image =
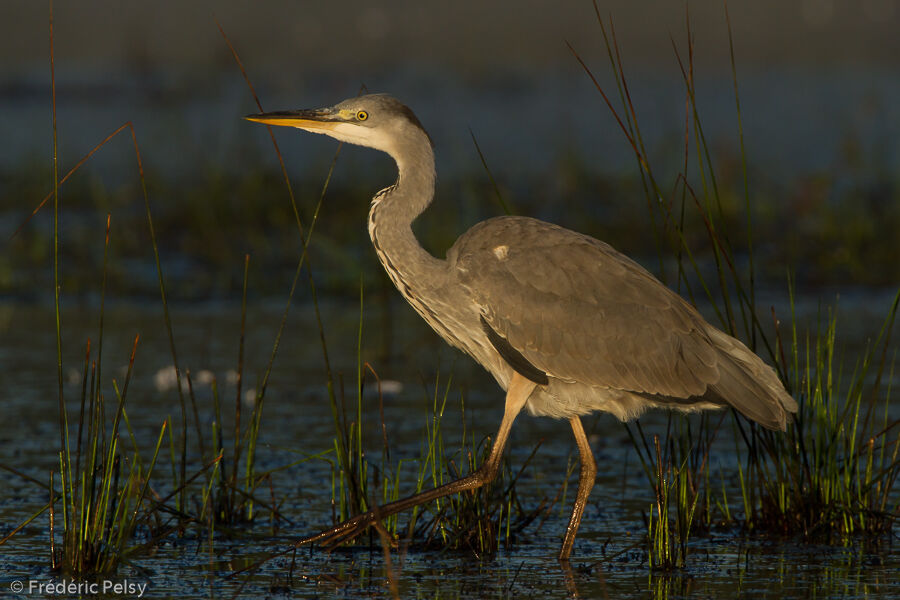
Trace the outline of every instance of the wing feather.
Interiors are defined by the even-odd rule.
[[[464,235],[447,255],[455,264],[457,276],[490,327],[537,368],[556,378],[602,387],[681,398],[705,394],[707,387],[720,379],[715,349],[706,332],[706,323],[694,309],[637,264],[601,241],[540,221],[519,217],[502,217],[481,223]]]

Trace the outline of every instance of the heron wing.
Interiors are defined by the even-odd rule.
[[[716,349],[706,333],[706,323],[694,308],[648,273],[644,268],[599,240],[544,222],[521,217],[501,217],[482,222],[463,235],[447,256],[454,263],[460,284],[467,290],[488,326],[537,369],[555,378],[603,387],[681,398],[704,395],[708,386],[719,379]]]

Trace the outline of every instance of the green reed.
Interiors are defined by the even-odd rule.
[[[256,451],[260,430],[264,392],[258,391],[253,395],[253,405],[245,424],[243,415],[245,366],[244,360],[247,316],[247,299],[250,256],[245,254],[238,340],[233,427],[230,438],[230,448],[226,443],[221,395],[219,391],[218,380],[214,377],[209,384],[213,404],[212,441],[209,452],[200,421],[194,384],[190,371],[186,372],[188,395],[196,430],[197,451],[205,465],[215,465],[213,470],[205,470],[206,478],[202,498],[195,507],[195,518],[206,525],[209,531],[213,531],[216,525],[231,525],[253,521],[257,487],[270,478],[272,471],[261,473],[256,472]],[[272,520],[276,519],[277,511],[266,502],[261,503],[269,510]]]
[[[791,342],[786,348],[791,386],[800,404],[794,424],[782,437],[755,428],[741,432],[747,444],[746,461],[741,482],[746,527],[800,535],[805,539],[830,543],[847,543],[859,537],[874,541],[889,533],[900,512],[900,498],[895,485],[900,473],[900,421],[890,417],[891,384],[893,377],[893,358],[889,356],[890,335],[900,303],[899,291],[878,334],[857,360],[848,377],[839,361],[835,339],[838,327],[836,312],[832,309],[815,332],[800,333],[794,317],[790,330]],[[885,390],[881,389],[885,375],[889,378]]]
[[[344,471],[340,460],[332,461],[332,506],[349,508],[351,493],[359,494],[369,507],[397,500],[403,495],[418,493],[429,487],[437,487],[477,470],[490,453],[490,438],[477,439],[465,426],[465,403],[463,395],[459,397],[460,417],[464,426],[458,447],[445,441],[445,416],[453,386],[452,376],[442,381],[440,373],[436,374],[431,395],[425,392],[423,405],[427,407],[418,456],[394,461],[385,423],[380,379],[370,364],[360,362],[356,402],[349,411],[342,394],[338,435],[335,439],[335,453],[339,447],[338,436],[347,452],[351,469]],[[413,508],[408,516],[394,515],[384,518],[379,528],[407,544],[418,544],[426,548],[468,552],[480,557],[493,555],[503,542],[509,548],[517,535],[536,519],[545,508],[545,503],[532,510],[525,509],[518,495],[516,483],[538,449],[538,444],[516,474],[511,471],[508,459],[504,459],[499,476],[491,485],[437,499],[429,504]],[[377,386],[378,396],[381,459],[378,463],[368,458],[367,450],[371,445],[364,434],[367,411],[364,406],[365,373],[371,373]],[[416,475],[414,489],[405,489],[402,477],[414,465]],[[348,512],[335,512],[335,520],[343,520],[352,514]],[[405,517],[407,525],[401,530],[401,520]],[[359,343],[363,340],[360,328]]]
[[[34,210],[32,217],[52,198],[54,209],[53,246],[54,300],[59,390],[59,495],[54,493],[53,477],[49,486],[50,501],[43,510],[51,510],[51,565],[79,578],[113,572],[126,556],[155,544],[161,536],[173,530],[173,524],[160,518],[159,509],[165,506],[167,515],[176,515],[174,530],[182,533],[185,523],[195,519],[186,512],[187,486],[204,471],[217,466],[219,457],[203,467],[189,479],[187,475],[187,410],[165,284],[141,154],[135,129],[131,122],[124,123],[95,146],[60,179],[58,166],[52,2],[50,8],[50,47],[53,147],[53,190]],[[130,131],[157,274],[165,325],[178,386],[181,410],[181,428],[177,450],[168,419],[162,425],[150,463],[144,460],[129,423],[125,404],[131,382],[138,339],[134,342],[125,379],[121,391],[116,378],[111,381],[116,400],[113,421],[108,423],[103,371],[104,317],[110,254],[111,214],[107,218],[100,289],[99,328],[96,356],[92,356],[90,339],[85,353],[77,434],[72,442],[68,412],[63,392],[62,365],[62,326],[59,309],[61,292],[59,251],[60,231],[58,219],[60,187],[98,151],[124,130]],[[150,481],[165,435],[168,435],[172,470],[172,492],[166,497],[149,499]],[[132,448],[128,451],[120,441],[122,421],[126,424]],[[147,542],[136,544],[133,538],[140,525],[146,525]],[[62,520],[62,544],[56,545],[56,517],[59,512]],[[255,428],[251,428],[251,450],[255,442]],[[240,446],[236,446],[235,457],[236,462]],[[166,505],[173,497],[175,506]]]
[[[103,306],[105,299],[111,217],[107,217],[101,289],[100,329],[97,356],[92,360],[91,343],[87,341],[83,370],[77,435],[72,443],[64,391],[62,345],[62,325],[60,316],[59,197],[58,139],[53,16],[53,6],[51,1],[49,18],[51,94],[53,147],[52,155],[53,169],[53,265],[55,328],[56,336],[60,447],[58,452],[60,492],[58,498],[54,492],[54,477],[50,477],[50,554],[52,567],[78,577],[113,572],[131,548],[133,535],[137,526],[147,515],[144,501],[167,423],[163,423],[154,453],[149,465],[145,464],[138,450],[128,455],[120,446],[119,427],[125,413],[125,401],[132,374],[138,337],[135,338],[123,387],[120,391],[114,378],[113,385],[117,400],[114,419],[109,429],[105,416],[105,400],[102,391],[101,363],[103,335]],[[61,502],[62,544],[56,548],[56,499]]]
[[[709,457],[718,428],[709,424],[710,415],[703,415],[694,421],[670,412],[663,442],[657,433],[653,435],[651,444],[639,421],[625,427],[647,478],[653,487],[654,499],[645,517],[648,539],[648,562],[653,570],[665,570],[684,567],[689,551],[687,543],[697,523],[707,523],[710,507],[708,476]]]
[[[87,577],[115,572],[119,564],[141,546],[134,545],[133,537],[138,526],[149,521],[157,506],[148,496],[150,481],[168,424],[163,422],[149,465],[143,460],[132,434],[133,452],[128,453],[121,447],[119,427],[126,415],[125,402],[132,374],[137,343],[136,337],[121,393],[113,380],[117,400],[114,418],[110,427],[105,418],[104,399],[97,379],[98,363],[92,359],[89,342],[86,351],[82,382],[81,410],[74,447],[59,452],[60,498],[62,509],[62,545],[55,547],[55,536],[51,536],[51,567],[77,577]],[[55,528],[55,513],[51,486],[51,533]],[[68,421],[64,412],[62,419]]]
[[[850,378],[842,380],[843,371],[837,360],[834,315],[824,328],[800,338],[796,318],[792,318],[789,340],[783,340],[779,329],[773,339],[760,320],[755,291],[753,215],[732,31],[726,4],[726,18],[743,182],[745,240],[739,244],[723,213],[725,191],[719,183],[713,153],[705,135],[697,101],[694,72],[694,40],[688,15],[686,52],[673,43],[685,90],[684,158],[668,194],[650,165],[627,80],[614,28],[606,23],[594,3],[608,62],[615,80],[618,100],[615,104],[575,48],[569,47],[594,84],[625,135],[636,160],[661,261],[660,274],[665,279],[662,257],[676,256],[677,288],[696,302],[695,289],[698,285],[724,330],[745,340],[753,350],[763,350],[801,406],[798,415],[785,434],[769,431],[735,416],[732,424],[737,452],[745,461],[735,464],[743,513],[740,523],[748,530],[766,530],[803,538],[847,541],[852,536],[877,537],[890,530],[899,513],[895,483],[900,474],[898,421],[889,419],[890,388],[881,390],[885,373],[894,373],[888,345],[898,303],[896,298],[874,344],[857,360]],[[637,432],[627,429],[656,496],[648,520],[648,546],[652,566],[683,567],[689,539],[698,523],[735,522],[724,478],[720,490],[712,490],[706,460],[689,462],[688,457],[708,454],[714,434],[706,418],[693,431],[686,416],[673,415],[665,438],[649,440],[637,424]],[[704,238],[715,267],[714,281],[704,276],[692,240]],[[739,250],[747,257],[747,266],[739,270],[736,255]],[[672,421],[682,423],[673,434]]]

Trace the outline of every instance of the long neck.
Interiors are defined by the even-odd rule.
[[[369,233],[378,256],[391,279],[404,296],[416,306],[415,298],[420,297],[438,281],[438,274],[446,262],[435,258],[422,247],[412,231],[412,223],[429,205],[433,199],[435,176],[433,152],[427,138],[423,133],[414,151],[404,155],[392,154],[397,163],[399,174],[397,181],[394,185],[380,192],[373,198],[368,220]]]

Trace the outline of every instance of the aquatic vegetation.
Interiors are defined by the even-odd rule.
[[[782,438],[754,429],[740,431],[747,445],[742,487],[746,528],[799,536],[811,542],[848,543],[860,538],[876,543],[890,533],[900,510],[900,500],[895,485],[900,475],[900,421],[892,417],[890,407],[894,362],[888,356],[890,336],[900,304],[900,291],[889,308],[883,327],[876,338],[857,360],[847,382],[836,354],[837,317],[831,310],[823,329],[801,335],[794,317],[786,345],[779,337],[777,347],[786,354],[789,380],[801,406],[794,424]]]
[[[107,435],[104,417],[104,396],[102,392],[101,358],[103,338],[103,308],[105,297],[110,220],[108,216],[105,240],[97,359],[92,363],[90,344],[88,340],[82,379],[78,430],[74,446],[74,466],[67,411],[63,390],[64,385],[61,337],[59,268],[59,179],[57,155],[57,136],[52,7],[51,3],[50,24],[50,52],[53,135],[53,258],[55,323],[56,327],[60,441],[59,456],[63,531],[60,551],[55,548],[54,484],[52,474],[50,486],[50,517],[51,566],[80,577],[114,572],[129,550],[136,526],[155,511],[144,507],[151,477],[167,427],[164,421],[149,465],[144,464],[132,434],[133,453],[127,456],[119,446],[119,427],[123,419],[127,422],[125,403],[139,337],[135,339],[121,393],[114,379],[113,384],[118,402],[111,430]],[[141,161],[135,138],[135,150],[139,168]]]
[[[848,385],[840,380],[841,366],[835,363],[835,316],[830,317],[825,330],[799,337],[796,317],[792,319],[789,340],[784,340],[773,308],[775,336],[762,324],[756,298],[754,246],[754,212],[749,189],[733,38],[728,21],[729,46],[743,179],[745,235],[739,246],[724,214],[725,194],[717,180],[718,170],[704,132],[696,99],[693,32],[688,18],[686,53],[673,44],[685,87],[684,160],[667,195],[648,160],[613,27],[604,21],[594,3],[601,34],[616,83],[618,106],[614,103],[579,54],[571,49],[615,117],[635,155],[660,257],[675,255],[678,286],[692,298],[697,284],[715,311],[724,330],[743,339],[752,348],[766,351],[787,387],[799,401],[800,410],[784,434],[765,430],[734,415],[734,427],[742,441],[746,465],[738,464],[744,529],[844,544],[856,536],[874,540],[891,531],[900,503],[894,484],[900,475],[900,433],[889,411],[890,389],[882,393],[881,386],[886,370],[894,371],[887,346],[900,301],[899,291],[874,344],[858,360]],[[639,425],[626,427],[657,499],[648,516],[648,554],[651,567],[683,568],[694,524],[713,522],[712,505],[722,509],[718,522],[735,521],[727,494],[711,490],[707,459],[717,431],[706,417],[693,429],[687,416],[672,415],[663,441],[655,434],[651,443]],[[695,258],[694,243],[704,232],[713,255],[713,274]],[[690,171],[689,152],[696,153],[696,173]],[[746,268],[739,269],[738,253],[745,257]]]
[[[150,484],[168,423],[164,422],[149,462],[142,458],[133,434],[129,431],[132,444],[131,453],[121,447],[119,427],[123,420],[127,423],[125,401],[131,377],[137,343],[137,337],[121,392],[113,379],[117,400],[114,419],[108,432],[105,419],[104,398],[99,385],[99,355],[91,361],[90,342],[86,352],[82,386],[81,409],[74,443],[70,447],[69,426],[66,411],[62,411],[60,426],[64,444],[60,454],[60,509],[56,509],[53,477],[50,486],[50,511],[51,567],[77,577],[90,577],[115,572],[119,564],[142,547],[151,547],[155,544],[154,536],[142,544],[135,544],[133,538],[139,525],[145,525],[154,532],[159,500]],[[55,532],[56,516],[62,512],[62,542],[57,548]]]

